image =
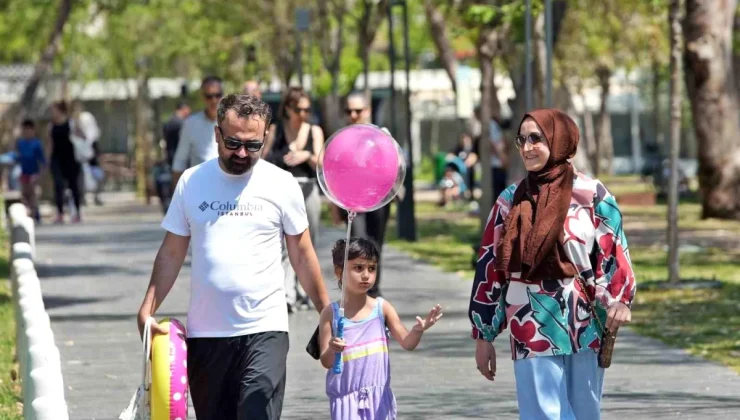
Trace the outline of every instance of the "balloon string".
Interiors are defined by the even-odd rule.
[[[348,257],[350,241],[351,229],[351,225],[357,213],[353,211],[348,211],[348,219],[346,237],[344,255],[344,261],[342,273],[342,281],[341,296],[340,305],[341,317],[343,317],[344,306],[345,302],[345,290],[346,286]]]

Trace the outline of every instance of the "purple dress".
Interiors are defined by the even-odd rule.
[[[388,339],[382,307],[383,299],[378,297],[376,306],[368,317],[360,321],[344,320],[344,339],[347,345],[343,353],[343,368],[341,374],[334,374],[331,368],[327,371],[326,384],[326,392],[330,400],[331,419],[336,420],[396,420],[396,402],[390,386],[390,366],[388,348]],[[332,303],[334,326],[338,319],[338,303]]]

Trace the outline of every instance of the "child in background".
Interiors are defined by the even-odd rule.
[[[36,196],[36,188],[41,169],[46,163],[42,143],[37,137],[34,121],[27,119],[21,123],[21,138],[17,140],[16,144],[17,154],[17,161],[21,167],[21,174],[20,181],[23,200],[29,211],[29,216],[33,217],[37,223],[41,221]]]
[[[414,350],[421,340],[423,332],[435,324],[442,316],[441,306],[435,305],[424,319],[417,317],[416,323],[410,332],[406,330],[393,306],[382,298],[372,298],[366,294],[375,282],[379,251],[373,242],[364,238],[352,238],[349,242],[347,284],[341,284],[346,240],[338,240],[332,251],[335,274],[344,293],[345,322],[343,339],[336,338],[334,332],[338,318],[339,302],[334,302],[323,310],[320,317],[320,332],[321,364],[328,369],[326,380],[326,392],[330,399],[331,419],[336,420],[396,420],[396,402],[390,386],[390,370],[387,329],[406,351]],[[336,353],[342,353],[342,373],[334,374],[332,368]]]
[[[467,190],[467,187],[464,175],[460,173],[465,171],[465,167],[461,167],[459,158],[455,158],[446,164],[443,178],[440,181],[440,202],[438,203],[440,207],[444,207],[451,203],[462,200]]]

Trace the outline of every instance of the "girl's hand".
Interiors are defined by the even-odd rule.
[[[425,319],[417,316],[416,319],[416,324],[413,328],[414,330],[423,332],[433,326],[442,316],[442,307],[438,304],[432,308],[428,314]]]
[[[329,348],[332,352],[339,353],[343,352],[346,346],[346,344],[344,340],[336,337],[333,337],[329,343]]]

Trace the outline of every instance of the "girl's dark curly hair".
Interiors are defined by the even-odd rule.
[[[379,253],[376,244],[371,240],[359,237],[352,237],[349,244],[348,261],[359,258],[377,262],[379,259]],[[345,239],[340,239],[335,244],[332,250],[332,257],[335,268],[343,269],[344,263],[345,243]]]

